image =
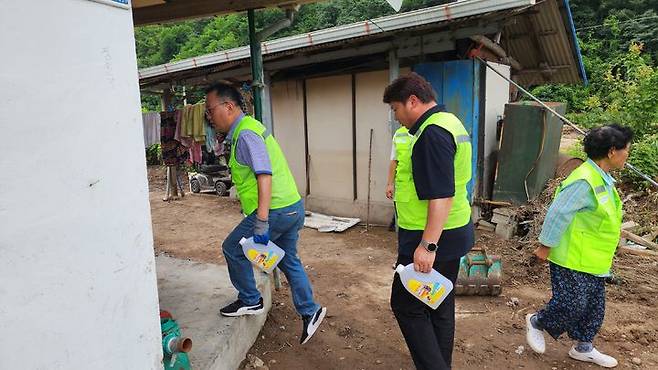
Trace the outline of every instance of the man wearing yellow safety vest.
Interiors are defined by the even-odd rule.
[[[302,316],[303,326],[300,343],[304,344],[313,336],[326,314],[326,309],[315,302],[310,282],[297,253],[298,232],[303,226],[305,214],[303,204],[287,162],[276,140],[261,123],[242,112],[243,100],[239,91],[231,85],[218,83],[206,89],[206,117],[219,132],[227,133],[227,139],[231,144],[231,153],[229,163],[233,182],[236,187],[243,212],[246,216],[227,237],[222,246],[227,263],[231,281],[238,292],[238,300],[219,310],[223,316],[236,316],[260,314],[264,312],[264,302],[256,286],[251,264],[245,256],[239,243],[242,238],[253,237],[256,243],[267,244],[270,239],[285,251],[285,256],[278,265],[289,282],[296,310]]]
[[[406,127],[400,126],[393,135],[392,145],[386,190],[386,197],[395,201],[395,188],[398,187],[402,188],[404,186],[401,182],[402,177],[396,175],[398,171],[398,157],[404,157],[408,151],[409,145],[412,137]],[[388,229],[395,232],[396,220],[394,216]]]
[[[622,203],[609,171],[623,168],[628,156],[633,133],[629,128],[616,125],[610,125],[592,129],[584,138],[584,148],[589,158],[562,182],[547,213],[539,239],[541,245],[535,252],[538,258],[550,261],[552,298],[543,309],[526,316],[527,340],[531,348],[538,353],[545,353],[544,331],[556,339],[565,332],[575,342],[568,354],[573,359],[597,364],[603,367],[615,367],[618,363],[616,359],[598,351],[592,343],[603,322],[605,311],[605,279],[609,273],[619,240],[622,220]]]
[[[395,196],[398,225],[398,253],[397,264],[405,265],[413,263],[416,271],[427,272],[435,269],[454,283],[457,279],[460,258],[470,250],[474,243],[474,233],[467,191],[467,185],[471,178],[471,147],[469,134],[456,116],[443,110],[436,102],[435,92],[427,81],[414,72],[394,80],[384,91],[383,103],[389,104],[399,122],[408,129],[411,136],[407,147],[398,152],[396,175]],[[392,286],[391,306],[417,369],[447,369],[451,367],[455,325],[455,303],[453,291],[435,311],[407,292],[396,273]]]

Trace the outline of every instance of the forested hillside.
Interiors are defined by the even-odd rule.
[[[617,122],[631,126],[638,133],[631,160],[652,176],[658,177],[658,71],[656,67],[658,60],[658,0],[571,0],[571,6],[589,80],[589,86],[573,86],[551,85],[537,87],[533,90],[543,99],[568,102],[570,117],[585,128],[607,122]],[[142,68],[241,46],[248,44],[247,20],[245,14],[232,14],[213,18],[170,24],[140,27],[136,29],[136,44],[139,68]],[[270,37],[276,38],[373,18],[394,13],[385,0],[332,0],[302,6],[291,26]],[[257,29],[284,17],[284,13],[276,8],[256,12]],[[443,0],[404,0],[402,12],[450,2]],[[147,106],[157,106],[157,102],[148,100]]]

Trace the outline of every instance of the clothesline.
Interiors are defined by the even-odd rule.
[[[202,146],[205,145],[208,153],[214,152],[218,157],[223,151],[223,143],[218,140],[216,132],[209,124],[205,118],[205,102],[190,105],[187,105],[173,112],[151,112],[143,113],[144,137],[145,148],[155,144],[160,144],[167,141],[167,147],[171,150],[174,143],[168,142],[170,140],[174,140],[188,150],[188,157],[179,161],[181,163],[187,160],[193,163],[202,163]],[[171,125],[171,118],[175,119],[175,130],[171,132],[162,129],[165,119],[165,114]]]

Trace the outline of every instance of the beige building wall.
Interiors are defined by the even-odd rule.
[[[310,196],[353,201],[352,125],[351,75],[342,75],[307,80],[307,107],[309,160]]]
[[[356,92],[356,133],[357,199],[354,201],[352,122],[352,75],[343,75],[310,79],[306,81],[310,192],[306,200],[307,209],[338,216],[359,217],[365,221],[367,214],[369,142],[371,128],[373,132],[370,222],[377,224],[388,224],[393,214],[392,202],[385,197],[385,190],[390,156],[392,135],[389,122],[389,107],[382,103],[383,90],[388,84],[388,70],[359,73],[355,76]],[[271,86],[271,97],[273,113],[273,132],[286,156],[302,196],[306,195],[306,172],[304,138],[303,81],[291,81],[274,82]],[[401,74],[407,73],[410,69],[402,69]]]
[[[385,190],[387,179],[387,172],[390,161],[391,141],[392,134],[390,128],[388,110],[388,105],[382,103],[383,92],[388,83],[388,71],[383,71],[356,74],[356,114],[357,140],[356,144],[357,154],[357,178],[358,200],[367,201],[368,185],[369,151],[370,130],[373,129],[371,172],[370,188],[371,192],[371,201],[377,201],[386,202]]]
[[[287,159],[289,166],[294,177],[299,191],[303,197],[306,193],[306,174],[303,99],[303,81],[298,80],[276,82],[271,85],[271,98],[273,114],[273,126],[272,130],[274,135],[281,147]]]

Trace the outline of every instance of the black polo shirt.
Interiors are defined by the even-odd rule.
[[[446,130],[436,125],[428,125],[414,144],[412,155],[412,170],[414,182],[419,199],[424,200],[448,198],[453,197],[455,193],[454,180],[454,158],[456,151],[456,146],[453,136]],[[443,231],[437,245],[437,253],[435,261],[447,261],[457,259],[466,254],[472,247],[474,243],[474,226],[471,222],[460,228]],[[422,239],[423,231],[399,228],[398,239],[398,263],[411,263],[413,259],[413,254]],[[416,134],[420,127],[431,115],[445,110],[443,106],[436,105],[423,114],[409,131],[410,135]]]

